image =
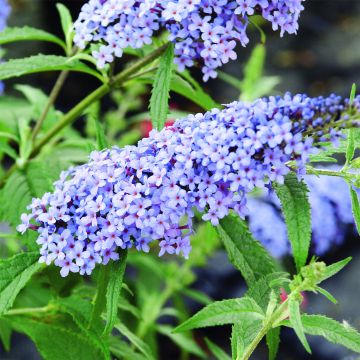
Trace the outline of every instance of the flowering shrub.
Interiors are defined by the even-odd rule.
[[[0,236],[0,340],[7,351],[10,347],[10,335],[13,331],[26,334],[35,344],[42,358],[52,360],[161,359],[164,336],[173,342],[183,358],[229,358],[219,345],[195,333],[197,328],[232,325],[231,354],[233,359],[248,360],[265,336],[270,359],[275,359],[279,348],[281,327],[292,328],[307,352],[311,352],[306,335],[317,335],[360,354],[360,333],[349,325],[318,314],[306,315],[307,308],[313,308],[310,292],[322,295],[334,303],[336,299],[319,285],[346,266],[350,257],[328,265],[323,258],[309,260],[309,248],[319,255],[344,239],[344,227],[350,223],[360,229],[360,207],[357,190],[360,186],[359,161],[360,136],[359,127],[360,99],[353,85],[349,98],[336,95],[311,97],[303,94],[259,97],[273,92],[274,78],[262,76],[266,44],[257,45],[245,67],[244,78],[240,80],[222,72],[221,78],[242,91],[241,99],[254,99],[220,105],[185,68],[200,66],[204,80],[216,76],[216,70],[230,59],[236,60],[235,43],[248,44],[247,27],[251,22],[259,28],[268,21],[281,35],[296,33],[303,2],[299,0],[189,0],[173,1],[91,0],[83,6],[75,22],[66,6],[57,3],[63,38],[33,27],[9,27],[0,32],[0,45],[38,40],[57,45],[64,55],[41,54],[19,59],[8,59],[0,64],[0,81],[54,70],[60,73],[50,93],[23,83],[0,97],[0,218],[3,231]],[[201,270],[216,251],[226,252],[231,264],[241,275],[247,288],[245,296],[213,302],[199,286],[208,285]],[[66,112],[58,102],[61,91],[70,88],[73,72],[92,77],[101,84]],[[174,93],[186,98],[192,109],[203,109],[191,116],[180,99],[171,99]],[[136,125],[142,119],[150,119],[153,130],[142,133]],[[129,63],[113,64],[124,52],[132,59]],[[190,299],[205,306],[193,316]],[[284,254],[291,254],[294,264],[276,258]],[[220,269],[218,263],[210,284],[214,287]],[[174,100],[180,105],[176,110],[168,106]],[[324,162],[339,163],[330,167],[320,166]],[[9,9],[0,0],[0,10]],[[103,107],[102,99],[111,94]]]
[[[285,1],[263,0],[238,0],[234,1],[222,0],[182,0],[172,1],[168,0],[160,2],[149,0],[136,1],[132,0],[121,1],[113,0],[91,0],[83,6],[78,19],[75,23],[76,34],[74,40],[79,47],[84,49],[87,43],[92,42],[100,45],[99,49],[92,52],[97,61],[97,66],[102,69],[106,63],[112,63],[115,57],[122,57],[124,49],[129,47],[135,49],[151,44],[154,34],[160,30],[167,30],[169,34],[169,40],[175,43],[175,62],[181,71],[197,63],[201,63],[204,81],[217,76],[215,69],[231,60],[235,60],[237,56],[234,50],[238,42],[244,47],[250,42],[246,32],[251,15],[258,14],[271,23],[273,30],[279,30],[282,37],[284,33],[295,34],[298,28],[298,18],[303,9],[302,0]]]

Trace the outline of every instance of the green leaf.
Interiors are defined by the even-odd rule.
[[[96,360],[109,359],[102,353],[100,349],[96,347],[89,337],[78,329],[74,329],[68,326],[65,327],[55,323],[49,322],[43,322],[39,319],[37,320],[24,317],[12,317],[8,319],[10,320],[13,327],[18,331],[24,333],[32,339],[41,355],[46,360],[61,360],[66,359],[89,360]]]
[[[185,334],[176,333],[172,333],[172,327],[165,325],[157,325],[156,328],[159,333],[169,338],[179,347],[183,349],[187,352],[195,355],[201,358],[206,358],[206,356],[202,349],[197,344],[190,336],[186,336]]]
[[[283,185],[275,184],[274,185],[277,195],[281,201],[282,209],[286,222],[288,235],[292,248],[294,258],[298,271],[304,265],[306,264],[311,238],[311,216],[310,205],[308,199],[308,189],[306,184],[302,181],[298,181],[296,175],[290,172],[286,177]]]
[[[99,318],[99,323],[95,324],[93,327],[89,327],[89,323],[91,318],[92,312],[92,304],[88,301],[83,299],[79,296],[74,295],[64,298],[59,298],[53,303],[58,306],[60,310],[70,315],[78,327],[87,335],[89,339],[98,349],[102,351],[104,358],[109,358],[110,356],[108,348],[102,340],[100,336],[101,325]]]
[[[31,57],[19,59],[13,59],[0,64],[0,80],[3,80],[11,78],[39,72],[57,71],[66,70],[87,73],[100,78],[98,72],[92,69],[78,60],[60,56],[39,54]]]
[[[42,267],[38,262],[39,256],[39,252],[24,252],[7,259],[0,260],[0,315],[4,314],[7,310],[11,308],[14,302],[16,297],[30,279],[32,275],[38,271]]]
[[[110,271],[109,280],[106,293],[106,316],[107,322],[103,334],[110,334],[118,318],[117,316],[118,308],[118,302],[120,295],[121,290],[126,266],[127,252],[126,250],[121,250],[120,255],[120,259],[109,264],[106,266],[110,266]]]
[[[123,335],[144,355],[146,359],[152,360],[156,360],[155,359],[150,348],[144,341],[139,338],[128,329],[125,325],[121,323],[117,323],[116,325],[115,323],[115,328]]]
[[[350,186],[350,193],[352,206],[352,210],[356,226],[358,232],[360,235],[360,207],[358,195],[356,191]]]
[[[232,299],[214,302],[201,310],[189,319],[177,327],[173,332],[179,332],[204,327],[239,323],[248,318],[255,320],[262,319],[264,316],[262,309],[257,305],[255,301],[248,297],[244,297],[240,299]]]
[[[304,347],[308,353],[311,353],[311,350],[305,336],[302,322],[300,312],[300,305],[298,301],[290,298],[289,303],[289,308],[290,322],[296,334]]]
[[[204,91],[202,86],[191,76],[189,72],[185,71],[173,75],[171,83],[171,90],[187,98],[196,104],[200,106],[205,110],[210,110],[214,108],[221,108],[221,106]]]
[[[160,130],[164,127],[167,117],[169,109],[168,101],[169,99],[170,85],[173,67],[174,51],[174,47],[171,43],[167,48],[165,52],[162,56],[159,63],[159,67],[155,76],[152,91],[150,102],[150,114],[152,122],[153,128]]]
[[[245,352],[261,329],[262,327],[262,319],[255,319],[247,318],[240,322],[235,324],[232,328],[231,342],[232,346],[232,355],[233,359],[241,359]]]
[[[10,351],[10,347],[11,343],[10,342],[11,338],[11,334],[12,330],[11,327],[7,321],[3,319],[0,319],[0,339],[2,343],[4,348],[7,352]]]
[[[112,336],[109,341],[110,341],[110,349],[111,353],[115,355],[117,359],[123,359],[140,360],[144,360],[144,356],[140,355],[142,354],[137,353],[130,347],[128,342],[123,341],[116,337]]]
[[[227,353],[217,345],[209,339],[205,337],[205,341],[208,347],[212,353],[213,353],[217,360],[231,360],[231,359]]]
[[[263,73],[266,55],[266,49],[264,44],[257,44],[254,48],[252,52],[251,56],[244,68],[244,78],[242,82],[241,89],[242,93],[241,94],[241,100],[248,101],[253,100],[253,93],[257,86],[257,82],[261,79]]]
[[[357,84],[353,83],[350,94],[349,100],[349,104],[352,105],[354,101],[356,94],[356,85]]]
[[[321,280],[321,282],[333,276],[344,268],[352,259],[353,258],[349,257],[342,260],[327,266],[326,267],[325,272]]]
[[[338,302],[333,295],[328,292],[328,291],[318,286],[316,287],[316,291],[317,291],[327,298],[330,301],[335,304],[339,303]]]
[[[108,144],[104,130],[103,126],[97,118],[94,118],[96,133],[96,138],[97,148],[98,150],[102,150],[107,148],[109,147]]]
[[[0,45],[14,42],[23,41],[34,41],[32,40],[41,41],[45,41],[55,43],[59,45],[65,49],[65,45],[63,41],[54,35],[42,30],[26,26],[24,27],[8,27],[0,32]]]
[[[6,182],[4,186],[0,191],[0,200],[2,205],[0,209],[0,213],[1,219],[8,222],[15,227],[20,223],[21,214],[27,211],[26,207],[30,204],[33,197],[41,197],[44,193],[53,190],[53,182],[57,179],[62,168],[61,164],[54,159],[52,163],[47,163],[34,160],[28,163],[25,169],[13,172]],[[21,238],[28,247],[33,250],[38,249],[38,245],[33,241],[37,233],[29,230]]]
[[[246,223],[237,216],[231,214],[220,221],[220,225],[217,227],[220,237],[224,244],[230,260],[233,265],[241,272],[248,285],[252,284],[261,277],[275,271],[276,265],[274,260],[258,241],[254,239],[248,229]]]
[[[201,292],[194,289],[184,288],[182,291],[182,293],[186,296],[199,303],[205,305],[209,305],[212,301],[212,300],[209,296],[204,293]]]
[[[63,32],[65,36],[66,42],[68,49],[68,53],[71,49],[72,45],[72,41],[74,32],[73,23],[72,17],[70,12],[66,6],[60,3],[57,3],[56,6],[60,16],[61,24]]]
[[[280,327],[276,327],[278,328],[272,328],[266,335],[266,341],[269,351],[269,360],[275,360],[276,358],[280,342]]]
[[[310,335],[315,335],[323,337],[330,342],[341,345],[355,352],[360,353],[360,333],[352,327],[346,322],[341,323],[337,321],[322,315],[313,315],[303,314],[301,317],[301,321],[305,332]],[[284,321],[284,325],[289,326],[293,326],[288,321]]]

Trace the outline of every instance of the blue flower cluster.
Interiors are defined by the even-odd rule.
[[[151,0],[91,0],[84,5],[75,25],[76,35],[74,41],[82,49],[90,42],[99,43],[99,48],[93,51],[93,55],[97,60],[98,67],[103,68],[105,64],[113,61],[115,57],[121,57],[124,49],[128,47],[136,49],[151,43],[154,33],[160,30],[167,30],[169,34],[169,40],[175,43],[176,63],[180,71],[197,63],[202,66],[204,80],[217,77],[215,69],[230,60],[234,60],[237,56],[234,50],[238,42],[244,46],[249,42],[246,32],[250,15],[258,14],[267,20],[271,22],[273,30],[280,30],[281,37],[285,32],[292,34],[297,32],[298,26],[298,18],[303,9],[302,0],[165,0],[161,1]]]
[[[0,0],[0,32],[6,28],[7,22],[8,17],[10,14],[11,9],[7,1],[8,0]],[[4,85],[3,82],[0,82],[0,95],[2,94],[4,89]],[[0,49],[0,53],[2,51],[1,47]],[[0,57],[1,59],[1,55]]]
[[[304,179],[309,188],[309,199],[312,211],[312,240],[313,252],[317,255],[322,255],[337,245],[343,243],[348,232],[354,224],[354,220],[352,215],[349,191],[349,187],[343,179],[336,177],[318,177],[311,175],[305,175]],[[286,226],[281,211],[281,205],[276,195],[272,191],[269,194],[254,198],[249,198],[247,204],[249,211],[249,226],[251,231],[258,240],[276,257],[280,257],[291,253],[291,247],[288,240]],[[331,166],[331,170],[337,170],[339,169]]]
[[[347,115],[341,115],[346,111],[348,102],[337,96],[310,98],[305,95],[287,94],[283,97],[272,97],[259,99],[252,103],[235,102],[228,105],[223,110],[215,109],[204,114],[191,115],[160,131],[153,130],[148,138],[141,140],[138,145],[92,152],[88,164],[66,170],[55,184],[55,191],[44,195],[41,199],[34,199],[29,207],[32,213],[23,215],[18,230],[23,233],[29,228],[40,232],[37,242],[41,247],[41,262],[54,263],[61,268],[61,275],[66,276],[70,271],[90,274],[97,263],[106,264],[109,260],[118,258],[117,250],[134,247],[139,251],[149,252],[149,243],[156,241],[160,246],[160,256],[166,253],[188,255],[191,249],[189,238],[193,230],[192,221],[195,209],[203,213],[203,219],[215,225],[233,209],[243,217],[247,214],[246,195],[256,187],[263,188],[272,181],[282,183],[285,175],[291,171],[286,164],[292,159],[302,171],[309,155],[324,141],[336,140],[341,134],[339,129],[349,122]],[[360,96],[355,101],[356,108],[360,110]]]

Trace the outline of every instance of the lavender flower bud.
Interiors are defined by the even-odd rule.
[[[40,233],[37,242],[41,247],[41,262],[54,263],[61,268],[61,275],[66,276],[70,271],[90,274],[97,263],[105,264],[111,259],[118,259],[117,249],[134,247],[139,251],[148,252],[150,242],[159,242],[160,256],[166,253],[188,255],[191,249],[189,237],[193,231],[192,222],[195,209],[203,213],[203,219],[215,225],[233,209],[243,217],[247,214],[246,203],[247,194],[255,187],[264,187],[272,181],[282,183],[285,176],[290,170],[286,164],[292,159],[302,171],[309,155],[324,141],[329,141],[328,137],[316,135],[320,129],[330,134],[335,141],[340,134],[336,125],[342,122],[342,114],[348,107],[347,102],[336,96],[310,98],[305,95],[287,94],[283,97],[271,97],[257,100],[252,103],[235,102],[226,106],[224,110],[215,109],[204,114],[190,115],[186,118],[176,121],[174,125],[159,132],[153,130],[148,138],[141,140],[138,145],[92,152],[88,164],[66,170],[55,184],[55,191],[44,195],[42,199],[34,199],[29,207],[31,214],[22,216],[23,223],[17,229],[22,232],[30,228],[35,229]],[[355,100],[355,106],[360,109],[360,96]]]
[[[160,2],[152,0],[142,0],[138,1],[130,0],[90,0],[83,7],[78,19],[75,23],[75,42],[80,48],[84,48],[90,42],[102,45],[97,50],[93,51],[93,55],[97,60],[98,67],[103,68],[105,64],[113,61],[115,57],[121,57],[125,48],[129,47],[135,49],[140,48],[151,43],[153,35],[160,30],[167,30],[169,34],[169,41],[175,42],[175,61],[180,71],[197,63],[201,63],[204,81],[217,76],[215,69],[228,62],[237,58],[234,50],[238,42],[245,47],[249,41],[246,32],[250,16],[258,14],[270,22],[274,31],[280,29],[281,37],[286,32],[290,34],[297,33],[299,15],[303,9],[302,0],[238,0],[234,1],[220,0],[164,0]]]

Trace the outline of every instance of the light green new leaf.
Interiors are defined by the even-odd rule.
[[[298,270],[304,265],[306,264],[311,238],[311,214],[310,205],[308,199],[308,189],[306,184],[302,181],[298,180],[295,174],[291,173],[286,176],[286,177],[283,185],[275,184],[275,188],[277,195],[281,201],[282,209],[286,222],[288,235],[292,248],[294,258]]]
[[[0,45],[14,42],[23,41],[45,41],[55,43],[59,45],[65,49],[65,45],[63,41],[54,35],[42,30],[26,26],[24,27],[8,27],[0,32]]]
[[[301,342],[308,353],[312,353],[309,345],[306,339],[300,313],[300,305],[298,301],[290,298],[289,303],[289,308],[290,322],[296,334]]]
[[[264,315],[262,310],[253,299],[246,297],[238,299],[232,299],[214,302],[201,310],[189,319],[177,327],[173,332],[179,332],[199,328],[221,325],[239,323],[248,318],[255,320],[262,319]]]
[[[40,319],[36,320],[25,317],[11,317],[9,319],[13,327],[18,331],[27,334],[35,344],[42,357],[46,360],[62,360],[66,359],[89,360],[103,360],[108,359],[100,349],[96,347],[89,337],[78,329],[74,329],[71,327],[66,327],[49,322],[42,322]]]
[[[0,260],[0,315],[4,314],[9,309],[10,309],[14,302],[16,297],[30,279],[32,275],[38,271],[42,267],[38,262],[39,256],[38,252],[24,252],[7,259]]]
[[[162,56],[159,63],[159,67],[155,76],[152,91],[149,107],[150,107],[150,114],[153,127],[155,129],[161,130],[164,126],[166,121],[169,109],[169,104],[168,104],[170,89],[170,85],[172,74],[173,68],[174,52],[174,48],[171,43],[167,48],[165,52]]]
[[[42,72],[55,71],[67,70],[71,71],[87,73],[97,77],[101,78],[98,72],[92,69],[76,59],[73,59],[61,56],[39,54],[31,57],[19,59],[12,59],[0,64],[0,80],[10,79],[8,78],[18,77],[29,74]]]
[[[351,187],[350,186],[350,191],[352,207],[352,210],[356,226],[358,232],[360,235],[360,207],[358,195],[356,191]]]
[[[321,282],[333,276],[344,268],[352,259],[353,258],[349,257],[342,260],[327,266],[326,267],[324,274],[321,280]]]
[[[68,53],[71,49],[72,45],[73,34],[74,34],[73,22],[71,14],[67,7],[60,3],[57,3],[56,6],[59,13],[63,32],[65,36],[66,42],[68,49]]]
[[[312,335],[322,336],[323,337],[330,342],[341,345],[355,352],[360,353],[360,333],[352,327],[346,322],[341,323],[337,321],[322,315],[312,315],[304,314],[301,316],[301,320],[305,333]],[[283,324],[287,326],[293,326],[287,320]]]
[[[144,360],[144,356],[140,354],[135,352],[129,345],[129,343],[121,340],[117,337],[113,336],[109,338],[110,345],[110,349],[111,353],[115,355],[117,359],[123,359],[140,360]]]
[[[106,266],[110,266],[109,280],[106,292],[106,317],[107,321],[103,334],[110,334],[115,324],[118,319],[117,315],[118,309],[118,302],[120,295],[121,290],[126,266],[127,252],[126,250],[121,250],[120,254],[120,258],[118,261],[114,261]]]
[[[254,283],[261,277],[274,272],[276,268],[276,265],[274,260],[258,241],[254,239],[248,229],[246,223],[237,216],[231,214],[220,221],[220,225],[217,227],[220,237],[224,244],[229,258],[231,262],[241,273],[249,286]]]
[[[216,358],[218,360],[231,360],[231,359],[227,353],[216,344],[207,338],[205,338],[205,341],[208,347],[213,354]]]

